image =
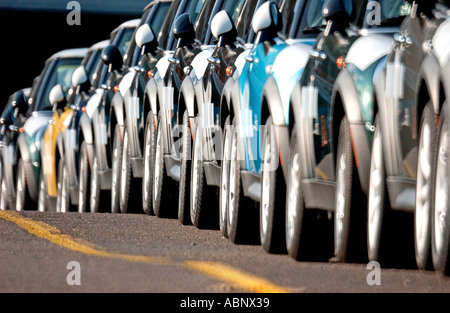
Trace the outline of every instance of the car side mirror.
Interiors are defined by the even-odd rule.
[[[123,57],[118,48],[114,45],[109,45],[102,50],[101,58],[105,65],[106,64],[109,68],[109,72],[111,72],[115,70],[119,70],[122,68],[123,64]]]
[[[322,14],[323,18],[327,21],[327,26],[325,32],[325,36],[335,31],[344,31],[349,25],[350,17],[352,9],[353,10],[351,1],[343,0],[326,0],[323,6],[322,10]]]
[[[23,91],[18,91],[14,96],[11,105],[12,105],[14,117],[17,118],[21,113],[21,115],[25,115],[29,108],[26,97]]]
[[[79,66],[74,72],[72,75],[72,85],[74,89],[78,92],[86,91],[89,90],[91,84],[89,79],[88,74],[84,66]]]
[[[235,26],[229,14],[224,10],[222,10],[215,15],[211,23],[211,32],[214,37],[219,40],[218,45],[220,47],[230,44],[236,41],[237,37],[237,31]]]
[[[136,43],[142,50],[142,55],[143,55],[157,51],[158,45],[157,39],[152,29],[148,24],[144,24],[137,30],[135,38]]]
[[[278,8],[276,4],[270,1],[263,3],[256,12],[253,18],[252,22],[252,26],[254,31],[257,35],[256,43],[262,42],[273,39],[282,28],[282,18]]]
[[[58,109],[62,109],[65,107],[66,103],[66,99],[65,94],[63,88],[60,84],[58,84],[51,89],[49,96],[49,101],[50,103],[53,107],[53,111],[57,111]]]
[[[191,21],[189,14],[185,13],[178,17],[175,21],[173,25],[172,31],[176,40],[178,40],[177,48],[188,46],[194,44],[196,37],[194,27]]]

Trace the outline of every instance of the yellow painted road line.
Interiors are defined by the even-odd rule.
[[[276,285],[267,280],[239,270],[227,265],[216,262],[188,261],[181,263],[172,261],[168,258],[121,254],[121,253],[110,252],[89,242],[63,234],[56,228],[50,225],[40,221],[36,221],[22,216],[17,212],[5,211],[0,211],[0,218],[13,223],[26,230],[31,234],[49,241],[55,244],[70,250],[88,255],[148,264],[157,265],[182,265],[186,267],[218,280],[228,283],[239,288],[247,290],[251,292],[266,293],[286,293],[291,291],[289,289]]]
[[[248,273],[236,269],[230,266],[221,263],[215,262],[191,261],[186,261],[185,265],[189,268],[193,269],[222,281],[224,281],[239,288],[243,288],[252,292],[261,293],[286,293],[290,292],[287,288],[281,287],[274,284],[269,281]]]
[[[88,255],[103,257],[108,258],[121,259],[126,261],[150,264],[158,264],[162,265],[169,264],[171,260],[164,258],[122,254],[118,253],[112,253],[95,247],[95,246],[88,242],[74,238],[68,235],[61,234],[58,229],[49,225],[48,224],[23,217],[16,212],[0,211],[0,218],[12,222],[36,236],[47,240],[55,244],[63,247],[72,251],[79,252]]]

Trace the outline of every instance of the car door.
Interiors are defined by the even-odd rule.
[[[417,106],[417,94],[418,74],[425,55],[422,44],[431,38],[431,34],[434,33],[435,25],[427,19],[418,16],[406,19],[399,31],[394,37],[396,41],[394,51],[389,55],[387,66],[387,86],[399,86],[399,90],[393,90],[387,95],[393,97],[394,105],[390,107],[391,111],[391,116],[395,117],[393,121],[395,149],[399,163],[400,173],[392,173],[394,174],[415,179],[416,175],[417,155],[417,145],[418,127],[420,123],[420,113]]]
[[[334,181],[334,165],[332,151],[332,113],[331,101],[333,86],[345,58],[351,44],[356,39],[337,32],[328,36],[320,35],[316,43],[311,52],[311,56],[304,73],[302,77],[302,114],[308,125],[307,136],[309,136],[313,146],[312,161],[315,171],[314,178],[321,180],[330,181]]]

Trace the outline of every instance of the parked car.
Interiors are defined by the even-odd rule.
[[[71,132],[73,124],[77,124],[82,107],[84,107],[83,101],[87,94],[91,86],[90,80],[100,60],[101,51],[110,41],[103,41],[89,48],[80,66],[75,70],[71,79],[71,87],[68,93],[67,98],[54,104],[52,118],[44,134],[41,151],[41,157],[42,163],[39,183],[38,208],[41,211],[46,210],[56,212],[68,212],[77,200],[77,195],[70,186],[74,186],[71,182],[76,181],[76,187],[78,184],[78,179],[75,175],[77,168],[73,166],[77,160],[77,156],[73,157],[77,144],[70,141],[77,138],[76,133]],[[57,86],[53,87],[55,94],[62,86]]]
[[[287,156],[280,155],[280,164],[288,160],[286,206],[287,249],[289,254],[297,259],[302,259],[320,256],[326,258],[332,256],[333,236],[335,261],[362,261],[367,258],[365,197],[369,184],[370,150],[373,133],[375,99],[372,82],[375,73],[392,48],[392,34],[396,32],[403,19],[412,10],[408,1],[379,1],[375,3],[357,0],[327,0],[324,5],[323,16],[327,23],[325,31],[320,34],[310,53],[310,57],[301,78],[292,95],[291,148]],[[330,217],[334,226],[326,227]],[[310,238],[317,238],[318,243],[313,243]]]
[[[444,15],[446,20],[440,24],[431,42],[433,49],[432,53],[425,58],[423,64],[430,64],[427,62],[432,62],[439,65],[439,76],[440,86],[439,101],[442,105],[439,116],[439,121],[437,135],[437,142],[433,166],[435,173],[435,181],[433,182],[434,198],[431,214],[432,224],[432,237],[431,241],[432,253],[432,261],[435,270],[445,273],[446,275],[450,275],[450,219],[449,204],[450,186],[449,182],[450,172],[450,167],[448,166],[449,150],[449,133],[448,122],[450,119],[450,110],[448,102],[450,98],[450,46],[448,33],[450,28],[449,10],[450,6],[450,1],[438,1],[436,9]],[[431,67],[426,66],[424,69],[431,71]]]
[[[179,103],[183,103],[186,108],[188,118],[185,124],[181,126],[181,132],[188,135],[181,138],[179,147],[181,163],[178,215],[180,222],[185,224],[190,223],[199,228],[214,227],[218,224],[219,211],[214,207],[218,197],[218,191],[217,187],[220,174],[217,162],[205,163],[209,159],[204,155],[213,156],[198,150],[203,148],[213,140],[220,141],[221,128],[220,118],[215,118],[213,112],[220,112],[220,101],[225,84],[232,85],[232,75],[237,78],[244,62],[244,54],[248,53],[254,38],[254,33],[251,27],[251,20],[254,12],[264,1],[228,1],[214,17],[211,23],[211,32],[217,42],[215,47],[200,54],[192,61],[193,67],[189,76],[185,78],[180,90]],[[217,120],[217,125],[213,124]]]
[[[28,102],[28,110],[26,114],[26,120],[21,128],[19,127],[19,134],[16,141],[13,144],[17,146],[12,163],[13,170],[11,174],[6,176],[6,188],[11,195],[14,202],[16,210],[30,209],[35,208],[38,197],[38,184],[41,164],[40,155],[41,141],[48,123],[51,119],[52,113],[52,106],[49,101],[49,95],[53,86],[60,84],[63,88],[66,94],[71,86],[71,79],[73,71],[79,66],[87,51],[87,49],[82,48],[59,51],[48,59],[38,81],[33,86]]]
[[[101,103],[94,112],[92,117],[95,151],[93,166],[96,170],[92,173],[93,177],[90,196],[91,211],[98,211],[100,204],[110,203],[111,212],[116,213],[120,212],[120,179],[122,152],[122,144],[126,111],[125,105],[127,100],[125,96],[132,84],[136,71],[134,67],[138,65],[139,56],[142,52],[141,48],[137,46],[133,36],[133,42],[126,55],[133,55],[133,58],[121,58],[121,54],[113,46],[105,48],[102,59],[109,67],[109,75],[107,83],[103,86],[105,90],[103,93]],[[137,30],[145,24],[149,26],[155,34],[159,34],[159,38],[163,38],[165,42],[169,37],[163,32],[167,24],[171,23],[170,19],[177,11],[180,3],[184,1],[154,1],[152,5],[147,7],[141,20],[136,26]],[[138,212],[140,207],[135,207]]]
[[[440,114],[445,102],[445,74],[439,75],[446,65],[441,56],[447,54],[448,35],[442,35],[448,16],[449,1],[416,1],[411,14],[404,22],[395,36],[394,48],[387,58],[385,69],[378,77],[375,86],[377,91],[378,111],[370,175],[369,214],[374,217],[369,226],[369,255],[372,260],[392,257],[392,251],[405,244],[412,243],[411,237],[405,238],[406,242],[395,242],[392,238],[398,227],[397,212],[414,213],[414,228],[415,258],[417,266],[421,269],[431,269],[433,253],[437,269],[443,270],[444,258],[442,252],[446,251],[443,245],[438,249],[433,241],[433,225],[437,226],[435,214],[442,217],[441,209],[436,209],[434,186],[436,178],[435,161],[439,139],[438,134]],[[442,238],[443,234],[434,233]],[[435,232],[443,228],[436,227]]]
[[[5,210],[8,208],[15,209],[15,198],[14,190],[7,190],[6,180],[3,179],[4,176],[10,179],[14,179],[14,158],[16,147],[15,143],[21,126],[22,126],[26,118],[26,113],[28,110],[28,104],[27,102],[30,95],[31,88],[26,88],[16,92],[10,96],[0,118],[0,180],[1,184],[0,201],[0,210]],[[6,176],[5,173],[9,173]]]

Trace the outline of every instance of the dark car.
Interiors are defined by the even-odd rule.
[[[45,66],[38,80],[34,84],[28,102],[29,106],[21,125],[17,125],[19,133],[16,140],[11,141],[8,145],[15,148],[6,148],[16,151],[11,156],[11,161],[7,163],[9,169],[4,176],[5,186],[8,195],[7,200],[10,209],[31,209],[35,207],[38,199],[38,184],[41,164],[40,155],[41,141],[48,124],[53,114],[52,110],[53,108],[49,101],[49,95],[52,88],[59,83],[63,88],[63,92],[67,94],[71,86],[71,80],[72,74],[81,63],[88,49],[71,49],[58,52],[52,56],[46,61]]]
[[[142,51],[140,47],[136,45],[134,34],[127,52],[124,56],[114,45],[105,48],[102,59],[109,68],[108,80],[103,86],[104,91],[101,96],[101,103],[93,112],[92,119],[95,153],[92,162],[92,177],[90,189],[90,201],[91,212],[97,212],[100,205],[107,206],[110,202],[111,212],[120,212],[119,193],[122,150],[122,139],[126,114],[126,96],[137,72],[135,68],[138,64]],[[165,1],[154,1],[145,8],[142,18],[135,26],[136,30],[143,25],[148,25],[161,38],[167,38],[162,32],[172,9],[177,2]]]
[[[220,135],[223,125],[220,117],[217,117],[221,105],[226,105],[226,99],[221,104],[221,100],[230,96],[230,88],[240,73],[245,62],[245,57],[251,48],[255,35],[251,26],[251,20],[255,11],[264,1],[228,1],[214,17],[211,23],[211,31],[217,43],[213,50],[209,52],[206,58],[207,62],[193,62],[194,66],[190,74],[184,81],[181,87],[179,102],[186,105],[189,122],[182,126],[182,131],[186,130],[187,136],[184,136],[180,142],[180,148],[181,168],[178,211],[179,220],[183,223],[191,223],[195,226],[202,228],[215,226],[218,221],[218,211],[213,207],[217,200],[220,175],[218,164],[210,154],[204,153],[202,149],[215,140],[220,142]],[[213,127],[217,127],[217,131],[212,131]]]
[[[402,0],[369,2],[364,0],[329,0],[324,4],[323,15],[327,22],[326,30],[318,37],[298,86],[294,90],[292,97],[291,145],[288,168],[286,203],[286,234],[288,253],[297,259],[321,256],[328,259],[331,255],[333,236],[330,232],[334,227],[334,260],[342,262],[367,259],[366,226],[366,195],[369,186],[370,149],[373,136],[375,111],[375,99],[372,81],[377,69],[382,67],[383,61],[392,48],[392,36],[397,30],[402,21],[411,11],[411,3]],[[316,238],[317,242],[312,244],[311,238]],[[331,220],[335,226],[328,225]]]
[[[75,70],[71,79],[72,84],[64,107],[54,109],[52,120],[45,132],[40,153],[42,162],[41,172],[39,184],[38,209],[43,210],[62,212],[70,211],[72,202],[77,202],[76,191],[73,185],[78,186],[78,166],[74,166],[78,160],[78,146],[75,140],[78,139],[78,133],[72,129],[78,129],[78,125],[81,113],[85,108],[85,104],[91,93],[96,90],[91,86],[91,82],[100,61],[100,55],[103,48],[109,44],[109,39],[98,43],[89,48],[87,53],[80,66]],[[62,184],[56,184],[62,179],[61,174],[67,180]]]
[[[369,256],[373,261],[392,257],[391,251],[396,251],[401,246],[412,244],[412,233],[401,242],[392,239],[398,238],[399,218],[403,212],[414,213],[414,236],[416,265],[421,269],[431,268],[433,254],[437,270],[443,270],[444,248],[437,248],[436,243],[432,244],[433,223],[437,232],[440,228],[436,223],[442,216],[441,203],[435,203],[434,185],[436,172],[435,168],[436,146],[438,146],[438,128],[441,112],[446,100],[445,74],[442,70],[446,64],[442,57],[448,52],[448,32],[445,34],[445,23],[438,34],[441,25],[448,20],[449,1],[415,1],[411,15],[403,23],[394,37],[395,41],[394,48],[386,60],[385,70],[381,72],[375,83],[377,94],[377,116],[373,143],[368,207],[369,215]],[[449,242],[448,234],[444,241]]]
[[[14,159],[10,157],[15,156],[15,145],[10,143],[15,141],[18,135],[18,131],[23,122],[26,118],[26,113],[28,110],[28,104],[27,102],[31,92],[31,88],[26,88],[16,92],[10,96],[0,118],[0,182],[1,186],[0,197],[0,210],[6,210],[8,206],[6,182],[3,181],[4,169],[4,161],[10,164],[13,162],[9,161]],[[13,168],[5,164],[5,168]]]

